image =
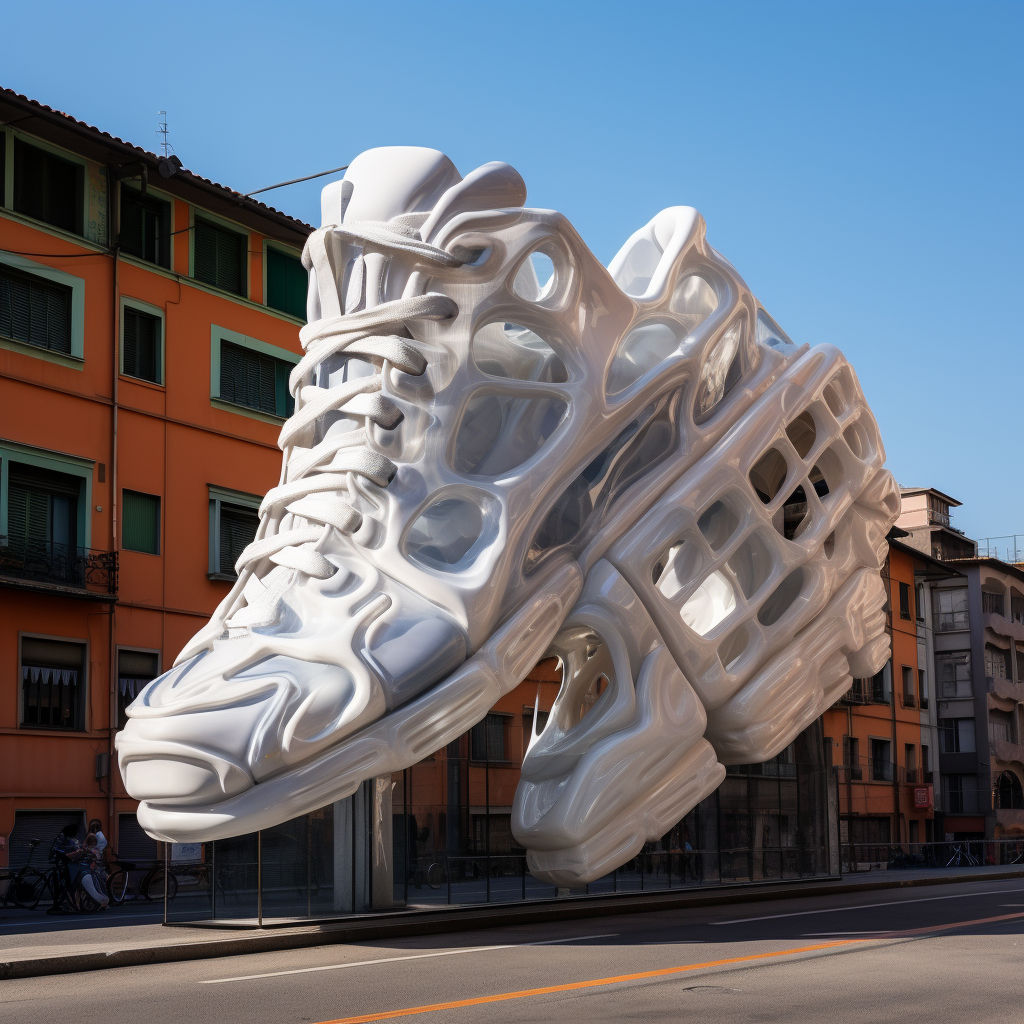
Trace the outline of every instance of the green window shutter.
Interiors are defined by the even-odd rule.
[[[306,316],[306,300],[308,285],[308,276],[300,260],[267,246],[267,305],[271,307],[305,320]]]
[[[0,266],[0,335],[27,344],[59,352],[71,353],[71,289],[39,277]]]
[[[157,496],[126,490],[122,490],[122,549],[154,554],[159,554],[160,500]]]
[[[219,540],[219,559],[218,572],[228,575],[235,574],[235,564],[246,546],[254,540],[259,521],[257,510],[220,503]]]
[[[124,374],[155,383],[161,383],[161,330],[162,324],[160,318],[142,311],[126,306],[124,310],[123,367]]]
[[[16,139],[14,147],[14,210],[71,232],[82,233],[82,167]]]
[[[193,269],[195,278],[208,284],[244,296],[246,283],[245,264],[247,242],[245,236],[196,218],[194,228]]]
[[[222,340],[221,347],[220,398],[224,401],[254,409],[272,415],[283,416],[290,415],[291,397],[287,391],[287,379],[291,368],[290,364],[259,352]]]
[[[19,482],[11,481],[9,488],[8,505],[8,534],[11,539],[17,541],[30,540],[44,542],[49,541],[50,531],[50,495],[43,491],[37,490]]]

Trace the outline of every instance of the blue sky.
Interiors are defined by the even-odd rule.
[[[201,2],[113,4],[0,1],[0,83],[153,150],[158,109],[166,109],[172,145],[187,168],[243,191],[343,164],[362,149],[387,144],[426,144],[446,151],[464,173],[486,160],[505,159],[525,175],[532,205],[561,209],[605,263],[630,233],[667,205],[693,204],[706,216],[711,243],[735,264],[766,307],[798,343],[834,342],[851,358],[881,425],[891,467],[902,484],[935,485],[965,502],[955,521],[973,537],[1024,531],[1022,300],[1024,289],[1024,3],[950,3],[575,3]],[[308,221],[317,218],[320,181],[267,193],[266,201]],[[12,42],[37,38],[40,19],[47,23],[47,50]]]

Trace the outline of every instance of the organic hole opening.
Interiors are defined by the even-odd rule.
[[[536,250],[524,261],[517,273],[512,285],[513,292],[520,298],[533,302],[543,302],[553,294],[556,283],[556,276],[554,263],[550,255],[540,250]]]
[[[773,625],[781,619],[793,605],[799,596],[804,584],[804,569],[800,567],[790,573],[765,601],[758,613],[758,621],[765,627]]]
[[[698,528],[705,539],[713,550],[719,550],[724,546],[735,531],[738,525],[738,518],[732,509],[720,500],[708,507],[698,520]]]
[[[770,448],[757,462],[751,470],[749,476],[752,485],[762,503],[768,504],[776,497],[785,481],[788,474],[788,465],[785,458],[777,448]]]
[[[702,583],[682,607],[680,614],[684,623],[699,635],[705,636],[729,616],[738,606],[733,586],[725,574],[720,570],[714,570]]]
[[[810,412],[806,411],[787,425],[786,430],[787,435],[801,459],[806,458],[816,439],[816,428]]]
[[[663,596],[673,601],[691,582],[697,575],[703,566],[703,558],[697,545],[684,541],[680,541],[670,547],[654,565],[652,573],[652,581]]]

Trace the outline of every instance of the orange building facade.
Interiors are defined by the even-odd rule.
[[[289,408],[287,374],[301,354],[297,332],[304,321],[305,277],[299,258],[309,226],[181,168],[176,158],[160,158],[8,91],[0,91],[0,412],[0,836],[10,836],[0,864],[25,862],[29,837],[46,839],[65,822],[99,819],[112,845],[147,846],[115,766],[113,740],[127,704],[146,681],[166,668],[227,592],[234,577],[233,561],[255,531],[260,497],[279,480],[280,456],[275,439]]]
[[[927,713],[930,697],[930,684],[921,648],[918,580],[933,561],[899,542],[897,529],[890,534],[889,552],[882,574],[888,593],[886,616],[893,651],[888,665],[872,679],[856,680],[843,699],[824,714],[825,746],[837,768],[841,844],[848,859],[871,861],[869,846],[930,842],[934,840],[934,809],[933,764],[938,752],[928,745]]]

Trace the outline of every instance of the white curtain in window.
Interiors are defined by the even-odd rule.
[[[23,680],[31,684],[48,685],[77,685],[78,677],[78,671],[69,669],[56,669],[32,666],[23,666]]]

